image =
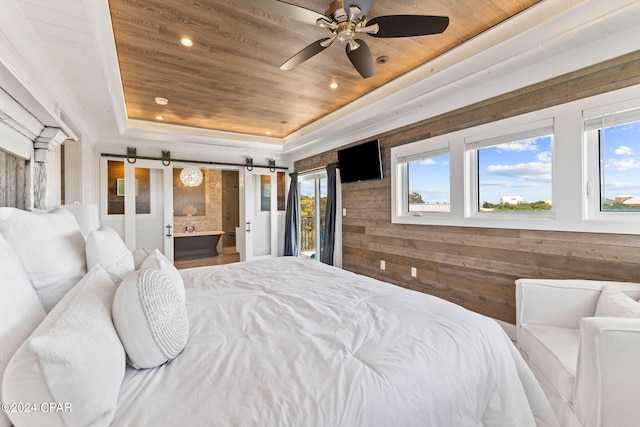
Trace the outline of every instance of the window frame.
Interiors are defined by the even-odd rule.
[[[597,114],[609,114],[628,109],[640,109],[640,84],[582,99],[455,131],[410,143],[391,147],[391,223],[404,224],[530,230],[640,235],[640,227],[631,227],[630,222],[640,223],[640,212],[599,212],[599,146],[590,141],[585,131],[585,118],[593,117]],[[553,120],[552,163],[552,198],[553,209],[550,214],[546,212],[506,212],[478,212],[477,205],[477,160],[467,148],[466,142],[483,136],[510,133],[506,130],[526,127],[543,120]],[[447,140],[450,145],[450,165],[451,211],[448,216],[436,215],[409,216],[403,215],[402,202],[403,186],[402,175],[398,168],[398,157],[425,152],[438,143]]]
[[[447,138],[434,138],[434,139],[406,145],[398,148],[392,155],[392,170],[400,184],[400,188],[396,189],[394,185],[392,188],[393,211],[396,215],[409,218],[414,217],[418,218],[423,216],[447,218],[451,215],[451,212],[410,212],[408,200],[409,186],[408,163],[413,161],[449,155],[451,160],[450,143]],[[451,196],[451,162],[449,165],[449,192]]]
[[[522,124],[514,127],[498,129],[492,132],[465,137],[466,164],[465,168],[468,172],[470,182],[468,187],[465,206],[465,217],[511,219],[522,221],[536,219],[555,219],[555,211],[553,207],[554,158],[555,124],[553,117],[541,120]],[[548,211],[523,211],[501,212],[486,212],[480,211],[480,179],[479,160],[478,151],[483,148],[492,147],[505,143],[523,141],[529,138],[536,138],[551,135],[552,169],[551,193],[552,201],[552,209]]]

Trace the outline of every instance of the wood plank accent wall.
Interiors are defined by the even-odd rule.
[[[624,56],[438,116],[379,136],[386,178],[382,180],[347,184],[342,186],[342,205],[349,213],[343,220],[343,268],[405,287],[438,296],[473,310],[510,323],[515,323],[515,279],[522,277],[549,278],[583,278],[640,282],[640,236],[634,235],[541,231],[524,230],[391,224],[391,207],[390,149],[395,146],[479,125],[630,86],[640,84],[640,51]],[[337,160],[336,149],[295,162],[294,169],[298,171],[312,170]],[[410,267],[417,267],[417,278],[410,277]],[[386,271],[380,270],[379,260],[386,260]]]
[[[27,176],[29,172],[28,162],[24,160],[11,155],[3,151],[0,151],[0,207],[15,207],[21,209],[25,209],[28,202],[28,194],[27,190],[29,185]]]

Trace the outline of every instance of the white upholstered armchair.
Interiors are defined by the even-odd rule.
[[[640,283],[569,280],[518,279],[516,283],[516,300],[517,346],[542,386],[563,427],[613,427],[640,426],[640,318],[618,317],[640,315]]]

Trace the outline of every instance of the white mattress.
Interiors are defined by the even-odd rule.
[[[169,364],[150,370],[127,369],[113,426],[444,426],[548,426],[558,425],[543,393],[503,330],[492,320],[445,301],[311,261],[294,258],[281,258],[183,270],[187,292],[187,305],[190,321],[190,339],[184,351]]]

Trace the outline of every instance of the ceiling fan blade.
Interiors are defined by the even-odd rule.
[[[306,24],[315,25],[318,19],[327,19],[324,15],[307,8],[279,0],[247,0],[251,5],[266,12],[277,14]]]
[[[352,49],[350,44],[346,44],[346,52],[352,64],[363,78],[368,78],[374,76],[376,73],[376,65],[370,50],[365,42],[360,39],[355,39],[355,42],[360,46],[356,49]]]
[[[302,63],[307,60],[326,49],[330,44],[323,46],[323,42],[331,39],[326,38],[317,41],[309,45],[294,55],[283,64],[279,68],[286,71],[292,70]]]
[[[379,32],[368,34],[374,37],[383,38],[408,37],[442,33],[449,25],[449,18],[444,16],[406,15],[389,15],[376,17],[368,21],[368,25],[378,24],[379,28]]]

